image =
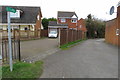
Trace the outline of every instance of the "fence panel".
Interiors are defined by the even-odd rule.
[[[68,42],[72,42],[73,41],[72,34],[73,36],[72,30],[68,30]]]
[[[67,34],[67,30],[61,30],[60,33],[60,45],[66,44],[67,42],[67,38],[66,40],[67,35],[65,34]]]
[[[82,31],[78,30],[80,31],[75,30],[71,30],[67,29],[69,30],[62,29],[60,32],[60,45],[61,45],[71,42],[78,40],[81,40],[82,38]]]
[[[20,60],[21,56],[20,58],[20,40],[18,40],[12,39],[12,48],[11,46],[12,50],[12,56],[13,60]],[[2,61],[6,63],[10,62],[9,61],[9,51],[8,48],[9,50],[8,45],[8,40],[2,40]]]
[[[18,37],[22,40],[27,40],[35,38],[33,39],[37,38],[40,38],[41,34],[40,36],[41,33],[40,30],[36,31],[26,30],[12,30],[11,33],[11,37],[13,38]],[[2,35],[3,39],[9,38],[8,37],[8,31],[6,30],[0,30],[2,31]],[[47,33],[46,32],[46,34],[47,34]]]
[[[43,37],[48,37],[48,30],[41,30],[40,36]]]

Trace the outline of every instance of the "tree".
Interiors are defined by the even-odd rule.
[[[57,21],[57,19],[52,17],[53,18],[50,18],[46,19],[48,18],[43,18],[42,20],[42,24],[44,28],[44,29],[48,29],[49,20],[50,21]]]
[[[86,27],[88,31],[87,32],[87,37],[90,38],[103,38],[105,34],[105,22],[96,18],[94,18],[90,13],[87,17],[86,22]]]
[[[49,20],[47,18],[43,18],[42,20],[42,24],[44,28],[44,29],[48,29],[48,24]]]
[[[49,21],[57,21],[57,19],[52,17],[53,18],[48,18]]]

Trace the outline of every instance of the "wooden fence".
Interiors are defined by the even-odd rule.
[[[12,38],[20,38],[20,40],[25,40],[38,38],[45,37],[49,36],[48,35],[48,30],[40,30],[36,31],[26,30],[12,30],[11,33]],[[5,38],[5,40],[8,36],[8,31],[6,30],[1,30],[3,39]]]
[[[41,35],[39,36],[44,37],[48,37],[48,30],[41,30]]]
[[[60,32],[60,45],[66,44],[70,42],[76,41],[77,40],[81,40],[83,38],[82,35],[82,31],[78,30],[71,30],[67,29],[69,30],[62,29]]]
[[[20,61],[21,60],[20,49],[20,40],[18,40],[12,39],[12,48],[11,46],[12,50],[12,59],[15,60],[19,60]],[[9,54],[8,41],[7,39],[5,40],[6,39],[2,40],[2,51],[1,49],[2,55],[2,59],[3,63],[9,63]]]

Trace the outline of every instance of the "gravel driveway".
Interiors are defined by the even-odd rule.
[[[117,78],[118,76],[118,48],[114,46],[107,44],[104,41],[104,39],[90,39],[88,40],[83,42],[78,45],[71,48],[67,50],[56,52],[58,53],[49,56],[43,60],[45,64],[44,65],[44,72],[41,78]]]

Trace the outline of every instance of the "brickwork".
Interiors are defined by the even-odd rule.
[[[106,26],[105,35],[105,39],[107,43],[110,43],[114,45],[119,45],[120,47],[120,5],[117,9],[117,18],[114,19],[106,22]],[[116,35],[116,30],[119,29],[119,35]]]

